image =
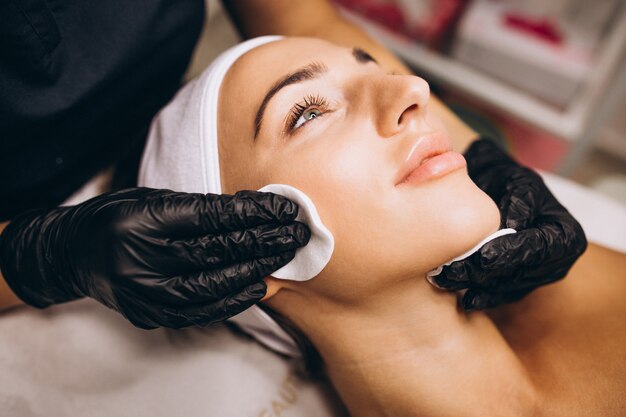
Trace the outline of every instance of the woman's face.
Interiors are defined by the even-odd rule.
[[[335,237],[335,251],[329,264],[319,276],[304,284],[329,296],[349,300],[383,288],[391,277],[413,279],[467,250],[499,227],[499,215],[494,203],[469,180],[462,157],[454,152],[434,159],[413,171],[424,159],[451,150],[450,141],[436,115],[429,111],[429,86],[419,77],[388,74],[363,51],[346,49],[321,40],[302,38],[290,38],[256,48],[239,59],[229,71],[220,91],[218,131],[223,190],[229,194],[242,189],[258,189],[270,183],[289,184],[305,192],[317,206],[321,218]]]

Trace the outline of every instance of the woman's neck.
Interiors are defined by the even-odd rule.
[[[393,287],[372,296],[356,305],[345,305],[323,301],[319,304],[309,299],[310,303],[304,302],[301,307],[311,308],[311,315],[303,309],[298,309],[303,320],[294,317],[299,327],[311,338],[322,354],[325,360],[346,365],[359,365],[376,361],[424,347],[439,344],[441,340],[457,333],[454,329],[460,328],[470,320],[470,316],[462,315],[457,311],[454,293],[437,290],[428,284],[425,279],[417,278],[398,283]]]
[[[353,416],[385,416],[439,415],[443,409],[469,416],[468,410],[483,412],[497,411],[494,398],[521,399],[529,394],[521,366],[491,321],[482,313],[466,314],[458,310],[455,294],[438,290],[429,285],[424,278],[405,280],[357,305],[342,305],[326,300],[318,300],[287,291],[280,304],[298,307],[283,312],[311,339],[323,358],[330,378]],[[476,392],[490,387],[490,392]],[[508,403],[508,413],[514,404]]]

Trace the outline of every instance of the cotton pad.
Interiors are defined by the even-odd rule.
[[[441,288],[436,283],[433,278],[438,275],[442,272],[444,266],[448,266],[454,262],[468,258],[470,256],[476,252],[487,243],[499,237],[511,234],[517,233],[515,229],[510,228],[506,228],[497,231],[484,239],[471,249],[463,254],[442,265],[438,267],[434,270],[427,273],[426,277],[429,283],[438,288]]]
[[[322,222],[315,206],[311,199],[302,191],[294,187],[283,184],[271,184],[257,190],[261,192],[270,192],[287,197],[299,206],[299,212],[296,220],[306,224],[312,233],[308,244],[297,250],[294,259],[286,265],[271,274],[271,276],[279,279],[299,281],[307,281],[318,275],[328,263],[334,250],[334,237]]]

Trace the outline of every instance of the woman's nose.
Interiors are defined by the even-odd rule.
[[[420,118],[424,117],[426,108],[430,97],[430,91],[428,83],[421,78],[416,76],[394,75],[386,75],[385,81],[379,84],[379,91],[373,95],[377,114],[377,129],[379,134],[385,138],[390,138],[417,124]]]

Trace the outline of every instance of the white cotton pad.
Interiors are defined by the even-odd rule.
[[[271,184],[257,190],[261,192],[270,192],[287,197],[299,206],[299,213],[296,220],[306,224],[311,232],[309,243],[303,247],[296,250],[295,258],[286,265],[271,274],[272,277],[286,280],[305,281],[312,279],[320,273],[329,262],[334,250],[334,237],[322,222],[315,206],[311,199],[302,191],[291,186],[283,184]]]
[[[480,242],[471,249],[463,254],[457,257],[429,272],[428,272],[426,276],[428,281],[435,287],[440,288],[436,283],[432,277],[439,275],[442,271],[444,266],[447,266],[457,261],[462,260],[470,256],[479,250],[483,246],[487,243],[497,238],[505,235],[517,233],[515,229],[510,228],[506,228],[497,231],[487,237]]]

